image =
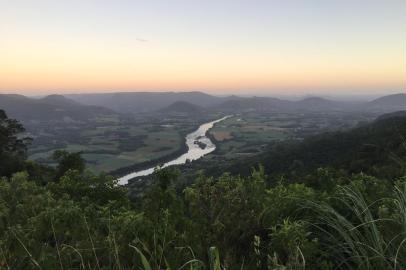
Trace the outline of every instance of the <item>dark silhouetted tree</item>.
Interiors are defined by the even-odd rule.
[[[18,121],[13,119],[9,119],[4,111],[0,109],[0,175],[9,177],[12,174],[24,168],[24,162],[26,158],[27,152],[27,146],[31,140],[30,138],[18,136],[23,132],[24,132],[24,128]]]
[[[69,170],[74,170],[78,172],[79,173],[83,173],[85,169],[85,161],[81,156],[81,152],[78,152],[70,153],[64,150],[58,150],[54,152],[53,156],[52,156],[54,160],[58,162],[56,175],[56,179],[58,179],[62,176]]]

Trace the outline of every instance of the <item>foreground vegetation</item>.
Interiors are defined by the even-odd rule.
[[[375,166],[366,174],[346,167],[344,162],[320,167],[315,165],[299,174],[266,174],[268,163],[258,166],[247,177],[225,173],[218,177],[208,177],[200,173],[189,186],[181,184],[179,172],[174,169],[158,170],[155,174],[152,184],[137,197],[128,197],[126,188],[117,186],[114,179],[106,175],[95,175],[86,170],[84,161],[78,153],[56,152],[53,156],[56,167],[51,168],[26,160],[25,140],[16,136],[23,129],[17,122],[9,120],[3,112],[0,116],[0,170],[2,178],[0,182],[0,269],[217,269],[406,269],[406,179],[398,162],[390,168],[389,163],[357,156],[345,156],[355,162]],[[388,170],[393,171],[393,178],[383,177]]]

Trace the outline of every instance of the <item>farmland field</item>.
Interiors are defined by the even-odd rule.
[[[257,152],[262,145],[275,141],[279,141],[287,139],[291,137],[290,131],[286,128],[282,128],[275,125],[272,122],[269,118],[262,117],[258,115],[243,115],[238,115],[230,118],[215,126],[210,134],[218,144],[217,154],[226,156],[233,155],[242,155],[249,153]]]
[[[30,159],[39,160],[45,163],[52,163],[50,157],[55,150],[66,150],[72,152],[81,151],[91,170],[96,171],[110,171],[136,163],[140,163],[161,157],[170,154],[178,149],[182,144],[183,136],[176,130],[172,127],[164,127],[155,131],[147,131],[153,127],[159,127],[152,125],[142,125],[135,127],[120,125],[102,126],[95,129],[92,128],[80,130],[76,135],[89,143],[87,144],[74,143],[75,137],[60,137],[57,135],[47,137],[48,140],[55,142],[55,147],[44,148],[43,145],[34,143],[30,150]]]
[[[121,168],[139,165],[157,160],[161,160],[180,150],[184,142],[184,136],[195,129],[203,122],[222,116],[213,112],[207,114],[190,117],[182,115],[152,114],[131,118],[98,118],[93,121],[70,123],[59,122],[52,125],[43,125],[35,124],[33,128],[28,124],[29,135],[34,138],[33,144],[29,147],[29,158],[45,164],[53,165],[52,155],[55,150],[65,150],[71,152],[81,152],[90,170],[96,172],[111,172]],[[287,140],[300,140],[307,136],[323,131],[343,129],[356,125],[362,118],[356,121],[352,118],[341,114],[322,115],[318,114],[261,113],[249,112],[250,113],[236,114],[215,126],[208,134],[218,146],[215,152],[204,159],[222,159],[237,158],[255,154],[264,151],[265,147],[271,143]]]
[[[331,113],[327,115],[318,113],[260,113],[252,112],[250,113],[238,114],[218,124],[209,132],[211,136],[216,142],[218,146],[216,154],[225,158],[237,157],[257,153],[262,151],[264,147],[270,143],[288,140],[301,140],[306,137],[324,131],[330,131],[350,128],[355,126],[361,121],[371,120],[366,117],[365,119],[361,116],[354,118],[342,113]]]
[[[121,168],[162,158],[174,153],[180,149],[184,141],[184,135],[197,127],[199,123],[206,120],[206,118],[187,119],[177,116],[172,118],[167,116],[166,118],[160,117],[153,117],[138,119],[99,119],[90,123],[78,123],[67,125],[63,123],[57,123],[53,126],[45,125],[44,126],[36,125],[35,129],[29,127],[30,134],[34,139],[33,143],[29,148],[29,158],[45,164],[53,165],[54,162],[51,157],[55,150],[65,150],[71,152],[82,152],[82,156],[86,161],[90,170],[96,172],[109,172]],[[213,116],[208,115],[208,119]]]

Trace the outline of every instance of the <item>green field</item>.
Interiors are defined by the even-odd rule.
[[[132,119],[110,118],[99,118],[90,122],[62,123],[47,124],[42,126],[37,124],[33,127],[27,126],[34,140],[29,149],[29,158],[47,164],[53,164],[51,156],[54,151],[63,149],[72,152],[81,151],[90,169],[95,172],[109,172],[121,168],[159,159],[169,155],[180,149],[184,139],[184,135],[194,130],[201,123],[221,117],[217,114],[210,114],[191,117],[183,116],[148,115]],[[237,114],[217,124],[210,132],[218,147],[215,153],[220,158],[237,158],[241,156],[252,155],[262,151],[271,143],[291,139],[301,140],[305,137],[319,132],[351,127],[357,123],[354,118],[339,114],[328,115],[324,114],[300,113],[252,113]],[[206,158],[210,159],[214,155],[210,155]]]
[[[297,113],[272,113],[250,112],[249,113],[239,114],[227,119],[217,125],[209,132],[215,140],[218,147],[216,154],[225,158],[237,158],[241,156],[253,154],[263,151],[270,143],[292,139],[295,140],[301,140],[306,137],[322,132],[340,130],[344,130],[356,126],[359,122],[371,120],[370,118],[359,115],[356,116],[343,113],[313,113],[309,112]]]
[[[87,163],[89,170],[96,172],[110,172],[121,168],[159,159],[172,154],[180,149],[183,145],[185,135],[197,128],[200,124],[219,117],[218,113],[190,117],[186,115],[152,114],[123,117],[98,118],[87,122],[57,122],[52,124],[46,123],[42,125],[37,123],[26,126],[30,136],[34,139],[29,148],[29,158],[40,162],[44,164],[53,165],[52,155],[55,150],[65,150],[71,152],[81,152]]]
[[[121,123],[110,123],[107,125],[103,125],[84,127],[79,131],[72,133],[72,127],[52,133],[47,133],[46,136],[42,135],[38,141],[34,140],[33,144],[29,150],[29,158],[43,163],[52,164],[50,157],[55,150],[64,150],[72,152],[76,152],[81,151],[91,170],[96,172],[109,171],[139,163],[156,159],[170,154],[179,149],[183,141],[183,136],[179,130],[173,126],[154,124],[143,124],[129,125]],[[62,133],[72,134],[68,137]]]
[[[291,137],[291,133],[287,128],[283,128],[273,122],[271,117],[255,115],[238,115],[227,119],[224,121],[216,125],[209,133],[217,140],[218,148],[219,146],[217,153],[221,155],[241,155],[258,152],[263,144],[264,145],[274,141],[279,141],[287,139]],[[217,137],[219,133],[221,140]],[[225,139],[222,137],[228,137]]]

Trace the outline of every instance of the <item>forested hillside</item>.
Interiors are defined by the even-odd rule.
[[[138,197],[128,196],[126,187],[117,186],[112,176],[90,174],[79,153],[57,152],[53,156],[57,167],[48,167],[26,160],[26,145],[30,141],[19,136],[23,128],[18,122],[11,120],[1,110],[0,120],[0,269],[281,269],[406,269],[406,178],[404,172],[406,118],[400,116],[381,119],[371,124],[346,132],[325,134],[292,144],[272,144],[266,153],[244,161],[221,167],[221,176],[209,177],[201,173],[189,180],[188,186],[178,180],[184,177],[175,169],[157,170],[151,184]]]
[[[270,144],[263,153],[250,157],[223,162],[208,162],[202,161],[189,165],[192,171],[204,170],[207,174],[217,176],[226,171],[235,174],[249,175],[252,167],[262,164],[267,174],[274,179],[284,177],[289,180],[300,181],[307,175],[312,173],[320,167],[329,167],[330,169],[341,170],[347,174],[357,173],[361,172],[389,179],[402,176],[405,172],[404,167],[406,155],[406,119],[404,111],[383,115],[371,123],[346,131],[328,132],[306,138],[302,141],[289,141]],[[184,172],[190,172],[187,167]]]

